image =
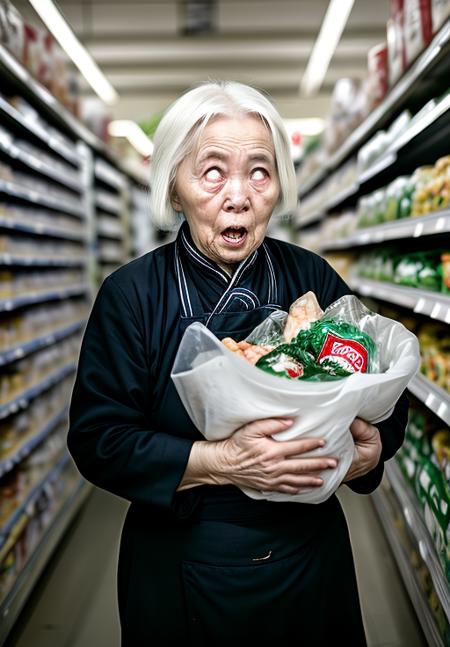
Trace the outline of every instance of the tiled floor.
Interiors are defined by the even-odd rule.
[[[53,558],[4,647],[119,647],[115,580],[119,534],[126,507],[124,501],[96,489],[74,523]],[[340,496],[350,525],[369,647],[423,647],[427,644],[420,629],[369,497],[355,495],[343,487]]]

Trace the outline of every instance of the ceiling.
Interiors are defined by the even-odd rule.
[[[367,69],[367,53],[371,46],[385,40],[389,0],[356,0],[351,14],[320,91],[316,96],[307,98],[300,95],[299,85],[328,4],[328,0],[216,0],[212,15],[213,29],[205,33],[185,34],[188,12],[187,2],[174,0],[79,0],[58,0],[57,5],[79,38],[84,43],[120,96],[119,102],[110,110],[114,118],[144,120],[161,111],[182,92],[194,84],[211,78],[239,80],[263,89],[270,93],[284,118],[325,117],[328,111],[330,97],[335,81],[342,76],[364,77]],[[12,0],[25,17],[35,17],[34,11],[26,0]]]

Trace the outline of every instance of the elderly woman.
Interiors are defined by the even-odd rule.
[[[128,647],[168,644],[174,638],[193,645],[258,644],[286,644],[293,635],[301,645],[330,645],[338,641],[353,647],[365,645],[352,553],[344,515],[335,495],[318,505],[250,499],[237,486],[294,494],[305,488],[321,488],[321,474],[337,465],[334,456],[314,457],[314,449],[324,444],[320,439],[305,439],[276,442],[270,436],[290,426],[291,419],[258,419],[237,430],[226,441],[208,442],[191,422],[169,376],[182,335],[190,323],[200,321],[219,337],[242,339],[275,309],[286,309],[300,295],[312,289],[323,309],[350,289],[322,258],[300,247],[264,237],[271,215],[290,212],[296,205],[296,185],[287,136],[280,117],[269,100],[253,88],[236,83],[207,83],[184,94],[165,114],[156,134],[152,173],[153,215],[161,224],[181,212],[185,219],[175,241],[133,260],[110,275],[101,286],[85,332],[70,410],[69,448],[82,474],[96,485],[131,502],[122,533],[118,577],[118,594],[123,646]],[[375,427],[357,418],[350,427],[355,443],[354,459],[344,481],[357,493],[370,493],[380,484],[384,463],[402,444],[408,401],[402,395],[391,418]]]

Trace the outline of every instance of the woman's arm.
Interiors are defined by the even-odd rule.
[[[256,421],[243,426],[226,439],[221,441],[199,441],[194,443],[186,469],[178,489],[180,491],[205,484],[214,485],[224,485],[228,484],[260,490],[296,494],[305,488],[320,487],[323,482],[320,473],[327,469],[334,469],[337,465],[337,459],[331,456],[311,457],[301,455],[325,445],[322,438],[306,438],[281,442],[273,439],[271,435],[286,430],[294,421],[289,418],[270,418]]]
[[[96,485],[130,501],[154,505],[167,509],[172,506],[176,490],[185,470],[193,441],[160,432],[151,425],[151,399],[152,387],[142,327],[120,286],[110,276],[102,285],[98,293],[84,334],[70,408],[70,422],[68,436],[68,447],[82,475]]]
[[[391,416],[386,420],[376,424],[375,426],[378,431],[381,443],[381,450],[378,462],[362,476],[356,477],[350,476],[351,480],[346,481],[346,485],[355,492],[362,494],[368,494],[374,491],[380,483],[384,472],[384,462],[394,456],[403,443],[408,416],[409,400],[405,391],[401,396],[397,403]]]

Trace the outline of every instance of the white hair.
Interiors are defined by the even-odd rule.
[[[179,216],[171,204],[171,197],[179,165],[193,150],[203,129],[211,118],[218,116],[233,117],[244,114],[254,114],[260,116],[270,131],[274,147],[276,165],[280,187],[280,195],[274,213],[279,215],[294,212],[297,202],[297,192],[295,172],[291,157],[289,139],[280,115],[270,100],[255,88],[237,82],[223,81],[205,83],[186,92],[171,105],[165,113],[157,129],[154,139],[154,149],[151,165],[151,210],[154,223],[162,229],[170,228]]]

